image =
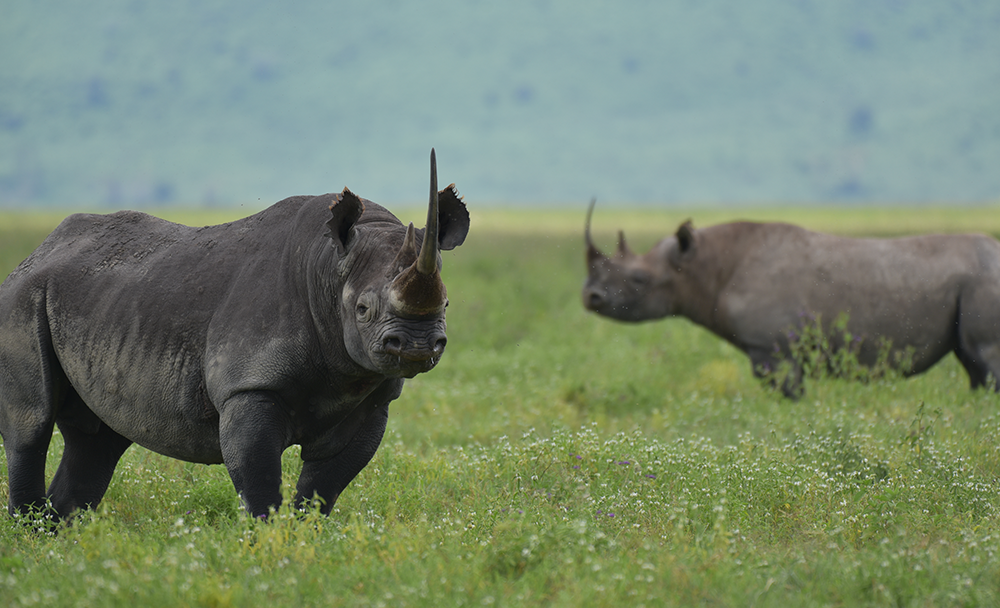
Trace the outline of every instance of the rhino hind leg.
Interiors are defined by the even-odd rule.
[[[969,375],[970,387],[974,389],[985,387],[994,391],[1000,391],[1000,320],[995,309],[995,303],[1000,296],[1000,287],[990,286],[973,290],[963,296],[960,301],[956,326],[958,337],[955,353]]]
[[[1000,345],[991,345],[973,350],[960,346],[956,351],[956,355],[969,375],[970,389],[977,389],[981,387],[1000,392],[1000,349]]]
[[[68,384],[43,335],[40,341],[33,331],[13,331],[6,327],[0,327],[3,338],[0,342],[0,434],[3,438],[9,484],[8,509],[11,515],[25,514],[46,509],[45,470],[48,449],[55,424],[56,410]]]
[[[77,425],[74,420],[58,419],[57,423],[64,440],[64,449],[60,464],[49,487],[48,496],[54,511],[59,518],[66,518],[76,510],[96,508],[105,494],[119,460],[132,442],[95,419],[96,425]]]
[[[747,353],[750,358],[754,376],[765,380],[774,388],[779,388],[784,396],[793,400],[799,400],[804,393],[802,368],[791,359],[785,356],[780,352],[773,353],[769,351],[760,349],[748,349]]]

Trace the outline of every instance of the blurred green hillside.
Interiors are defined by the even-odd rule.
[[[456,182],[463,194],[482,203],[530,202],[583,204],[593,196],[610,203],[924,202],[1000,200],[1000,3],[979,1],[813,0],[597,2],[540,1],[314,2],[97,0],[86,3],[55,0],[44,2],[6,2],[0,22],[0,206],[19,207],[94,205],[137,207],[176,203],[263,206],[288,195],[350,189],[387,205],[421,201],[426,190],[427,151],[436,146],[442,183]]]

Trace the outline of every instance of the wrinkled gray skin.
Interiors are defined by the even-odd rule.
[[[612,258],[601,253],[593,244],[589,231],[593,203],[587,216],[586,239],[589,275],[582,293],[584,307],[604,316],[634,322],[681,315],[717,334],[747,354],[757,375],[774,370],[789,354],[789,333],[801,328],[805,320],[819,316],[826,326],[841,313],[849,315],[848,331],[860,338],[858,362],[869,366],[876,362],[880,341],[890,340],[893,350],[890,361],[908,348],[913,348],[912,366],[901,371],[907,375],[921,373],[953,351],[969,374],[971,388],[983,386],[996,390],[1000,369],[1000,243],[983,235],[930,235],[891,239],[856,239],[820,234],[787,224],[738,222],[695,230],[688,221],[642,256],[631,252],[620,232],[618,250]],[[802,394],[798,369],[781,388],[789,398]]]
[[[319,497],[323,513],[329,513],[341,492],[374,455],[386,426],[389,403],[400,395],[404,379],[434,368],[444,351],[446,293],[440,278],[440,249],[452,249],[465,241],[470,218],[452,185],[438,195],[433,170],[427,247],[422,247],[424,231],[405,227],[385,208],[350,193],[290,197],[253,216],[227,224],[200,228],[183,226],[135,212],[69,216],[0,286],[0,427],[9,467],[10,513],[43,507],[49,498],[54,519],[100,503],[119,459],[132,442],[182,461],[224,464],[249,513],[261,517],[280,504],[281,452],[298,443],[304,463],[297,487],[297,504]],[[44,486],[45,453],[55,424],[65,439],[65,452],[47,493]]]

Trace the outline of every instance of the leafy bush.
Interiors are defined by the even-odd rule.
[[[803,393],[805,380],[835,378],[865,383],[880,380],[898,380],[908,375],[912,369],[913,347],[909,346],[901,350],[893,350],[891,339],[881,336],[875,338],[877,354],[873,363],[867,364],[859,361],[859,354],[869,337],[854,334],[848,329],[849,315],[843,311],[826,327],[821,314],[803,313],[799,326],[787,329],[788,357],[773,371],[761,370],[759,375],[765,378],[771,386],[780,387],[798,385],[799,394]]]

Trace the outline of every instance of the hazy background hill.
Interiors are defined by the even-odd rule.
[[[608,203],[975,202],[1000,200],[1000,3],[993,0],[857,0],[573,1],[274,2],[223,0],[152,2],[136,0],[5,2],[0,20],[0,204],[7,206],[265,205],[288,195],[337,191],[346,185],[363,196],[389,204],[420,202],[426,195],[428,151],[436,146],[442,182],[456,182],[464,195],[476,204],[537,202],[585,204],[593,195]]]

